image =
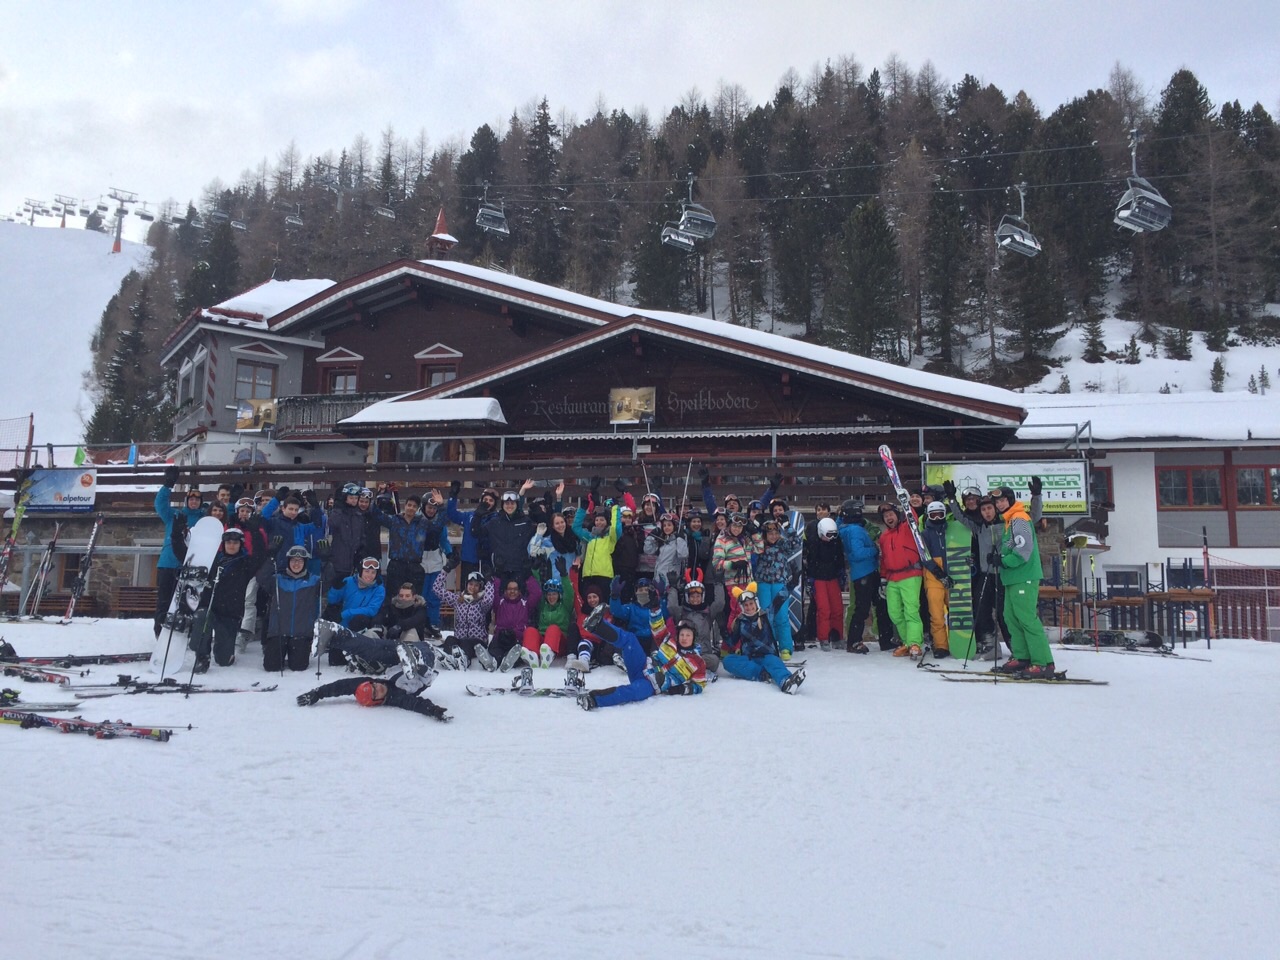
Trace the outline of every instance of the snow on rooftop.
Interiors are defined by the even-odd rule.
[[[570,292],[560,288],[481,267],[449,261],[429,260],[423,262],[435,268],[468,276],[528,293],[622,318],[638,315],[665,324],[740,341],[759,348],[792,355],[800,359],[894,382],[913,388],[940,392],[972,400],[1021,407],[1022,395],[1005,389],[912,369],[779,335],[706,318],[665,311],[648,310],[614,303]]]
[[[414,400],[403,399],[419,392],[415,392],[379,401],[339,422],[343,425],[389,424],[410,422],[423,424],[451,422],[483,421],[505,424],[506,420],[499,402],[492,398],[427,399]]]
[[[1095,440],[1112,441],[1147,439],[1176,439],[1218,441],[1280,439],[1280,394],[1256,395],[1245,392],[1197,392],[1193,393],[1083,394],[1028,394],[1019,396],[1029,415],[1016,435],[1019,441],[1064,439],[1072,435],[1074,429],[1048,424],[1090,424],[1089,433]]]
[[[253,319],[264,323],[275,316],[334,285],[334,281],[322,278],[308,278],[288,280],[267,280],[261,284],[211,307],[205,312],[218,319],[226,319],[221,314],[233,314],[240,315],[237,319]]]

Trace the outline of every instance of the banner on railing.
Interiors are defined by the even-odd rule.
[[[1088,462],[1082,460],[978,462],[930,462],[925,465],[925,483],[939,487],[945,480],[951,480],[959,491],[974,486],[984,493],[1005,486],[1012,488],[1022,502],[1030,499],[1029,485],[1031,476],[1038,476],[1042,484],[1043,515],[1048,516],[1079,516],[1088,514]]]
[[[96,468],[76,468],[72,469],[38,469],[32,472],[30,498],[27,509],[33,511],[58,512],[91,512],[95,504],[97,479]]]
[[[262,430],[275,425],[276,419],[276,401],[273,397],[269,399],[241,399],[237,401],[236,431],[249,431]]]

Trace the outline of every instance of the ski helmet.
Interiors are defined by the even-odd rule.
[[[680,645],[680,635],[683,630],[689,630],[693,638],[693,646],[697,647],[697,631],[693,621],[686,619],[681,619],[676,625],[674,634],[677,647]]]
[[[287,560],[297,558],[309,561],[312,556],[305,546],[300,545],[296,545],[291,547],[287,550],[285,555]]]
[[[946,510],[945,504],[938,500],[933,500],[928,506],[926,511],[928,516],[932,517],[936,516],[940,517],[945,516]]]
[[[662,514],[659,518],[659,523],[670,521],[673,525],[678,526],[679,522],[678,517],[673,513],[668,511]]]
[[[474,571],[469,573],[466,579],[468,585],[473,582],[483,584],[485,577],[477,571]]]
[[[817,532],[820,538],[825,539],[831,539],[835,537],[837,533],[837,525],[835,521],[829,517],[821,519],[818,523]]]
[[[696,578],[692,578],[686,583],[685,588],[686,593],[693,590],[705,591],[705,587],[702,581]]]
[[[234,541],[243,543],[244,537],[243,531],[235,527],[231,527],[224,530],[221,538],[223,542]]]
[[[557,579],[548,579],[542,583],[542,589],[544,596],[551,593],[562,594],[563,590],[562,582]]]
[[[361,489],[359,485],[353,482],[346,482],[341,489],[341,493],[343,497],[350,496],[359,496]]]
[[[238,500],[235,505],[236,510],[248,508],[252,513],[256,508],[256,504],[252,498],[245,497]]]
[[[848,499],[841,504],[839,514],[841,520],[847,523],[859,522],[857,521],[862,518],[862,505],[858,500],[852,499]]]
[[[961,500],[966,499],[971,497],[980,499],[982,497],[982,493],[980,489],[974,486],[968,486],[961,492]]]
[[[1003,498],[1007,500],[1011,506],[1018,501],[1014,490],[1007,486],[1001,486],[992,493],[993,500],[997,500]]]
[[[386,694],[385,684],[376,684],[382,688],[382,696],[378,695],[374,682],[364,681],[358,685],[355,691],[355,697],[358,703],[363,706],[373,706],[380,705],[385,700]]]

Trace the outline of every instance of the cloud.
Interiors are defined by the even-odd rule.
[[[352,45],[339,45],[303,53],[290,53],[285,55],[281,62],[275,90],[279,95],[300,100],[332,102],[336,98],[357,96],[366,102],[375,99],[384,82],[383,74],[363,61],[358,50]]]
[[[364,5],[364,0],[266,0],[266,4],[276,19],[284,23],[297,24],[331,23],[346,19],[351,13]]]

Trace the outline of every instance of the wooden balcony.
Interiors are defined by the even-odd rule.
[[[276,403],[276,422],[274,430],[274,438],[279,441],[338,436],[337,423],[378,401],[396,395],[396,393],[360,393],[354,394],[319,395],[303,395],[279,398]]]

